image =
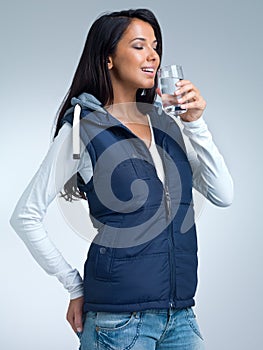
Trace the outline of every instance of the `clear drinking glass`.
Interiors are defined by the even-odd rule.
[[[180,95],[177,96],[173,94],[177,88],[176,83],[180,80],[184,79],[182,65],[167,65],[169,66],[164,66],[160,68],[158,72],[159,82],[159,86],[162,93],[162,103],[163,109],[168,113],[177,116],[187,111],[186,109],[182,109],[176,100],[182,96]]]

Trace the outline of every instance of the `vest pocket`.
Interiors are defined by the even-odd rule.
[[[102,246],[98,248],[95,265],[95,277],[96,279],[105,280],[110,280],[111,278],[111,273],[113,257],[112,250],[114,249],[107,247]]]
[[[99,227],[98,231],[98,235],[94,238],[93,242],[96,244],[95,263],[95,278],[99,280],[103,280],[107,281],[111,280],[112,267],[114,258],[115,248],[115,243],[118,236],[118,228],[120,227],[122,216],[119,215],[117,220],[112,219],[107,221],[107,224],[103,224]]]

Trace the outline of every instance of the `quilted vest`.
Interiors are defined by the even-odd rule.
[[[152,157],[145,143],[110,113],[103,113],[86,108],[82,109],[80,117],[80,136],[85,145],[91,159],[93,168],[93,176],[86,185],[78,173],[78,188],[85,193],[88,201],[91,221],[98,232],[89,248],[84,268],[84,310],[117,312],[128,311],[137,311],[155,308],[181,308],[193,306],[197,282],[197,243],[192,196],[192,171],[188,161],[180,128],[172,118],[153,106],[148,114],[151,120],[156,145],[163,163],[165,178],[165,185],[158,178]],[[73,112],[65,115],[61,122],[73,123]]]

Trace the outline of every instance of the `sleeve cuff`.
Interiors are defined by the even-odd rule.
[[[78,298],[84,296],[84,289],[82,285],[81,287],[76,290],[71,292],[70,295],[70,300]]]
[[[184,121],[181,119],[182,124],[187,128],[198,127],[202,126],[202,125],[206,124],[204,119],[202,115],[201,117],[196,120],[192,121],[193,122],[188,122]]]

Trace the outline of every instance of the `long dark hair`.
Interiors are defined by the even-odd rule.
[[[131,9],[121,11],[104,14],[97,19],[92,25],[88,33],[84,48],[71,85],[58,111],[55,133],[53,138],[56,137],[61,126],[61,120],[66,112],[71,106],[71,99],[79,95],[84,92],[91,94],[99,100],[103,105],[113,103],[114,98],[112,85],[108,69],[107,58],[115,53],[118,43],[132,20],[136,18],[148,23],[152,26],[157,42],[157,51],[161,63],[162,51],[162,38],[160,26],[154,14],[149,9]],[[84,193],[79,191],[76,184],[77,177],[74,175],[64,186],[65,194],[60,194],[67,200],[72,201],[72,196],[79,198],[85,198]],[[156,97],[157,79],[157,75],[155,78],[155,85],[150,89],[145,89],[145,94],[141,94],[142,90],[138,89],[136,96],[136,102],[143,102],[149,104],[153,103]]]

